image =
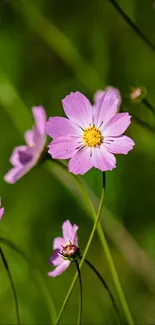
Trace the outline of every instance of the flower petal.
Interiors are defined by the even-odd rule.
[[[118,113],[111,119],[102,131],[103,132],[103,136],[119,136],[127,129],[131,122],[131,116],[127,113]]]
[[[45,132],[46,117],[46,113],[44,108],[41,106],[34,106],[36,107],[32,107],[32,112],[34,117],[35,123],[37,127],[38,131],[39,129],[40,134],[44,134]]]
[[[116,154],[127,154],[131,149],[132,151],[133,147],[135,144],[133,140],[126,136],[122,136],[118,137],[105,137],[104,140],[104,146],[108,151],[109,152]]]
[[[94,104],[97,104],[102,96],[105,94],[105,91],[101,90],[97,90],[99,91],[96,91],[93,98],[94,102]]]
[[[93,167],[92,152],[91,148],[87,147],[85,147],[80,150],[73,156],[69,162],[68,168],[70,172],[72,172],[74,174],[79,174],[83,175],[84,174]]]
[[[95,126],[99,128],[102,124],[102,129],[116,113],[121,102],[121,99],[120,94],[118,90],[112,87],[108,87],[107,92],[106,90],[104,94],[99,100],[99,101],[94,109],[94,122]]]
[[[59,137],[55,139],[49,144],[49,149],[48,151],[52,156],[53,159],[66,159],[70,158],[77,153],[77,152],[83,144],[83,142],[81,138],[79,137]]]
[[[63,236],[67,244],[68,243],[71,241],[73,245],[74,244],[75,244],[74,240],[76,235],[77,229],[78,231],[78,227],[77,225],[73,225],[73,227],[69,220],[66,220],[63,224],[62,226]]]
[[[19,152],[21,152],[27,150],[27,146],[24,145],[22,146],[15,147],[10,158],[10,162],[13,166],[17,166],[22,165],[19,159]]]
[[[70,93],[70,95],[67,95],[62,101],[62,103],[64,110],[65,113],[70,120],[81,127],[82,128],[86,128],[92,125],[92,106],[89,101],[83,94],[79,92],[74,92],[76,93]]]
[[[25,140],[27,144],[27,145],[31,147],[35,145],[34,138],[34,132],[31,130],[29,130],[25,132]]]
[[[53,245],[53,249],[56,250],[62,250],[62,246],[66,245],[65,244],[65,242],[64,238],[60,237],[58,237],[54,239]]]
[[[23,176],[24,172],[23,169],[25,168],[19,167],[21,168],[17,167],[15,167],[11,169],[6,173],[8,174],[5,174],[4,179],[7,183],[13,184],[17,182],[17,180],[21,178]]]
[[[21,151],[19,150],[18,154],[19,156],[19,160],[20,164],[22,164],[24,166],[31,162],[32,161],[34,156],[34,152],[33,148],[28,148],[24,151],[25,150]]]
[[[62,263],[58,265],[55,269],[55,270],[52,271],[48,273],[48,277],[49,276],[55,277],[63,273],[69,266],[71,262],[68,260],[64,260],[66,261],[62,261]]]
[[[37,160],[37,158],[36,160],[34,156],[33,159],[24,165],[20,164],[22,165],[16,166],[14,167],[7,172],[7,174],[5,174],[4,179],[7,183],[13,184],[15,183],[26,174],[27,174],[30,169],[36,164]],[[25,157],[24,158],[25,160]]]
[[[74,123],[66,118],[62,117],[52,117],[47,121],[45,131],[46,129],[46,134],[53,138],[57,137],[66,136],[77,136],[82,134],[82,130]]]
[[[101,145],[101,146],[97,148],[93,148],[92,153],[94,167],[95,167],[100,170],[103,171],[111,170],[116,167],[116,160],[115,156],[107,151],[104,147],[104,145]]]
[[[1,220],[4,213],[4,208],[0,208],[0,220]]]
[[[59,250],[55,250],[55,251],[51,257],[50,258],[49,263],[55,266],[56,266],[62,263],[62,258],[59,252]]]

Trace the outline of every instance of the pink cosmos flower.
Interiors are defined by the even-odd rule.
[[[69,220],[67,220],[62,224],[62,229],[63,237],[58,237],[54,239],[53,245],[54,253],[51,257],[49,262],[52,266],[53,265],[57,267],[52,271],[47,274],[50,276],[55,277],[59,275],[65,271],[69,266],[72,261],[76,258],[77,258],[79,251],[78,244],[78,240],[77,233],[78,227],[75,223],[72,227],[72,225]]]
[[[13,167],[4,177],[5,181],[12,184],[15,183],[28,172],[31,168],[35,166],[40,157],[42,152],[43,152],[46,140],[45,130],[46,118],[46,113],[43,107],[41,106],[37,106],[39,107],[33,107],[32,110],[33,115],[35,122],[35,124],[32,130],[29,130],[25,132],[25,137],[26,145],[16,147],[13,151],[12,155],[11,156],[10,161],[13,166]]]
[[[46,124],[46,133],[54,139],[49,145],[49,152],[54,159],[66,159],[71,158],[68,167],[69,171],[75,174],[84,174],[93,167],[100,169],[102,171],[111,170],[116,167],[116,157],[112,154],[126,154],[134,147],[134,142],[128,137],[121,134],[126,130],[130,123],[130,115],[127,113],[117,113],[117,111],[121,101],[120,92],[114,88],[110,87],[102,94],[96,94],[96,103],[92,106],[87,98],[79,92],[72,93],[64,98],[62,101],[63,108],[68,118],[60,117],[51,117]]]
[[[0,200],[0,220],[1,220],[4,213],[4,208],[1,207],[1,197]]]

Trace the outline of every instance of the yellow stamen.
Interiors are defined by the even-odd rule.
[[[83,132],[83,136],[84,144],[85,146],[94,147],[100,145],[103,141],[103,137],[100,131],[94,126],[90,126],[90,127],[85,129]]]

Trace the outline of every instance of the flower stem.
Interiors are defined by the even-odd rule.
[[[155,45],[153,44],[152,43],[142,32],[134,23],[131,18],[127,15],[119,5],[116,0],[109,0],[111,3],[119,13],[124,19],[127,23],[135,32],[150,48],[152,50],[155,52]]]
[[[83,254],[82,259],[79,266],[79,268],[80,270],[82,266],[85,258],[89,249],[90,246],[93,238],[94,236],[95,231],[97,227],[98,222],[102,211],[104,196],[104,189],[102,189],[102,192],[99,206],[98,210],[92,231],[89,238],[85,249]],[[58,324],[61,318],[68,301],[75,285],[78,276],[78,272],[77,271],[74,277],[70,287],[63,303],[58,316],[57,318],[56,325]]]
[[[8,275],[8,277],[10,281],[11,286],[14,298],[15,308],[16,312],[17,324],[20,325],[20,321],[19,310],[18,301],[15,287],[13,281],[9,267],[5,256],[3,251],[1,247],[0,248],[0,254],[5,268]]]
[[[144,98],[142,101],[149,110],[154,114],[155,114],[155,109],[151,103],[149,102],[147,98]]]
[[[109,249],[107,241],[103,231],[102,229],[102,246],[104,247],[104,251],[107,261],[111,275],[113,279],[113,281],[115,285],[116,290],[119,297],[122,308],[124,312],[124,314],[126,318],[126,320],[129,325],[133,325],[134,324],[133,321],[131,314],[126,301],[122,288],[119,280],[115,266],[111,255],[110,249]]]
[[[117,294],[119,298],[122,309],[127,322],[130,325],[134,325],[133,320],[129,309],[127,304],[121,284],[119,280],[115,266],[108,246],[103,229],[100,222],[98,223],[97,224],[97,230],[100,240],[102,246],[104,250],[107,261],[113,280],[116,290]],[[69,173],[67,168],[61,161],[55,160],[57,161],[53,161],[60,166],[64,171],[68,173],[70,177],[74,180],[78,187],[81,193],[86,205],[89,209],[89,211],[94,221],[96,220],[96,213],[94,207],[90,198],[80,178],[71,173]],[[103,178],[105,175],[104,173]]]
[[[78,262],[76,259],[75,264],[76,262],[76,266],[78,273],[79,280],[80,292],[80,297],[79,308],[78,323],[76,324],[81,325],[82,323],[82,315],[83,299],[83,294],[82,285],[82,281],[81,274]]]
[[[85,258],[85,263],[92,269],[99,279],[105,288],[108,292],[114,308],[117,316],[118,322],[118,324],[121,324],[122,323],[121,320],[120,314],[116,303],[112,293],[105,281],[104,279],[92,263],[86,259]]]

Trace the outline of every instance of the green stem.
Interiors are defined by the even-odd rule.
[[[31,269],[33,269],[34,277],[34,279],[37,285],[37,287],[39,286],[41,291],[44,296],[46,300],[49,311],[50,316],[51,316],[52,323],[53,325],[57,316],[54,304],[50,294],[45,285],[40,272],[39,271],[33,263],[33,262],[29,260],[29,259],[25,253],[22,249],[17,247],[11,240],[1,237],[0,238],[0,242],[10,248],[18,254],[24,261],[30,265]]]
[[[111,300],[117,316],[118,322],[120,324],[122,323],[121,320],[120,314],[116,303],[112,293],[105,281],[104,279],[92,263],[86,259],[85,258],[85,263],[92,269],[99,279],[103,285],[105,289],[106,289],[109,294]]]
[[[80,270],[82,266],[85,258],[89,249],[90,246],[93,238],[94,236],[95,231],[97,227],[98,222],[102,211],[104,196],[104,189],[102,189],[102,192],[99,207],[98,212],[96,216],[96,220],[95,220],[93,228],[88,241],[85,249],[83,255],[82,259],[79,266],[79,268]],[[61,318],[68,301],[75,285],[78,276],[78,272],[76,272],[76,273],[70,287],[63,303],[58,316],[57,318],[56,325],[58,324]]]
[[[81,272],[80,271],[79,265],[77,259],[75,262],[78,273],[79,280],[80,292],[80,297],[79,308],[78,323],[76,324],[81,325],[82,323],[82,315],[83,299],[82,284]]]
[[[104,232],[102,230],[102,245],[104,248],[104,250],[107,261],[111,274],[113,281],[115,285],[116,290],[119,297],[122,308],[124,312],[125,317],[128,324],[133,325],[133,320],[129,309],[123,292],[119,279],[117,273],[112,257]]]
[[[149,102],[147,98],[144,98],[142,101],[149,110],[154,114],[155,114],[155,109],[151,103]]]
[[[133,320],[125,298],[121,284],[119,280],[115,266],[108,246],[103,229],[100,222],[97,225],[97,230],[100,240],[102,246],[104,250],[107,261],[113,280],[120,302],[125,317],[127,322],[130,325],[134,325]],[[65,171],[73,178],[77,185],[80,191],[85,202],[86,206],[90,207],[89,208],[90,213],[94,221],[96,220],[96,214],[91,200],[84,186],[79,177],[78,177],[71,173],[68,173],[67,167],[61,162],[59,161],[55,161],[58,165],[62,167],[64,171]]]
[[[12,290],[14,299],[15,307],[16,312],[17,324],[20,325],[20,321],[19,310],[18,301],[16,291],[12,277],[11,272],[6,259],[3,251],[1,247],[0,248],[0,255],[1,255],[4,266],[8,275],[8,279],[9,278]]]
[[[114,6],[117,11],[123,18],[127,23],[135,32],[150,48],[152,50],[155,52],[155,45],[153,44],[152,43],[142,32],[134,23],[132,20],[124,11],[119,5],[116,0],[109,0],[113,6]]]

